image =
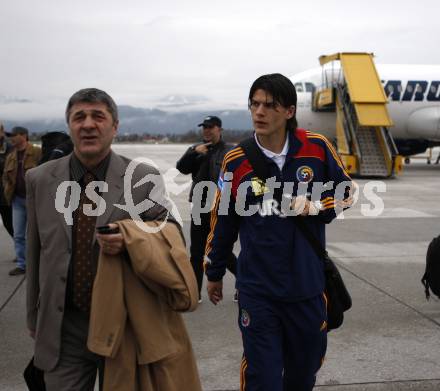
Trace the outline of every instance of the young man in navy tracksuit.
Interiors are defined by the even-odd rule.
[[[263,75],[253,83],[249,96],[249,105],[255,130],[254,142],[262,152],[261,156],[267,165],[269,180],[264,184],[256,175],[242,148],[238,146],[225,155],[217,194],[211,219],[211,230],[206,248],[205,269],[208,281],[208,296],[215,305],[222,299],[222,279],[225,272],[227,257],[239,234],[242,251],[239,255],[236,286],[239,293],[239,325],[242,335],[244,351],[241,367],[241,390],[252,391],[311,391],[325,354],[327,342],[325,285],[322,262],[293,220],[302,217],[310,230],[325,247],[325,224],[332,221],[338,210],[348,206],[347,196],[351,181],[334,149],[324,136],[296,128],[296,91],[289,79],[279,74]]]

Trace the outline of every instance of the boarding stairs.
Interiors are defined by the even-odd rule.
[[[389,156],[391,152],[387,144],[382,140],[386,137],[385,133],[386,130],[379,126],[362,126],[359,122],[354,104],[351,102],[346,85],[338,85],[336,88],[336,105],[341,109],[338,113],[341,118],[343,130],[337,133],[338,150],[342,151],[345,156],[356,156],[356,164],[357,168],[354,174],[362,177],[366,176],[383,177],[389,177],[390,173],[385,155]],[[385,145],[386,149],[384,152],[381,145]],[[342,143],[345,143],[344,148],[340,148]]]
[[[356,131],[357,139],[360,149],[361,157],[360,168],[359,172],[360,176],[379,176],[386,177],[390,175],[388,171],[387,164],[376,133],[378,128],[368,127],[361,127]]]
[[[348,171],[355,176],[364,177],[389,177],[401,171],[402,163],[391,135],[387,128],[393,125],[386,107],[387,99],[373,61],[371,53],[338,53],[331,56],[320,56],[321,66],[331,61],[340,60],[341,64],[339,76],[327,81],[324,87],[315,94],[313,104],[315,111],[336,111],[336,139],[338,152]]]

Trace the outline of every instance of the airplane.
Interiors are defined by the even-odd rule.
[[[389,129],[400,155],[407,157],[411,155],[422,153],[428,149],[440,145],[440,65],[427,65],[375,64],[388,100],[388,111],[394,123]],[[312,109],[312,96],[315,90],[324,84],[326,80],[341,77],[340,64],[327,69],[318,67],[296,74],[290,77],[296,88],[298,97],[297,108],[297,119],[300,127],[317,131],[330,139],[336,139],[336,114],[332,112],[317,112]]]

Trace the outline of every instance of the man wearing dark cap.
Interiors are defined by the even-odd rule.
[[[25,274],[25,244],[26,224],[27,220],[26,215],[26,199],[25,176],[26,171],[37,166],[41,156],[41,149],[28,142],[28,129],[18,126],[13,128],[9,134],[12,146],[15,148],[8,156],[6,160],[3,176],[4,195],[8,204],[12,206],[13,227],[14,235],[14,242],[17,259],[17,266],[8,273],[12,276]]]
[[[202,181],[211,181],[216,185],[218,180],[220,171],[224,156],[234,145],[223,142],[221,135],[222,127],[222,122],[220,118],[216,116],[207,116],[198,126],[202,128],[202,142],[194,145],[189,148],[176,164],[176,168],[183,174],[191,174],[193,182],[191,188],[189,196],[189,202],[193,203],[193,197],[200,205],[192,205],[192,211],[196,208],[203,208],[207,205],[211,205],[214,200],[208,197],[209,193],[204,187],[204,193],[194,198],[194,190],[195,186]],[[207,238],[210,231],[210,212],[205,213],[200,213],[200,220],[198,225],[194,220],[194,216],[192,212],[190,235],[191,241],[190,249],[191,257],[191,261],[197,280],[199,292],[199,302],[201,302],[201,291],[203,279],[203,260]],[[235,276],[236,264],[236,258],[232,252],[228,261],[228,268]]]

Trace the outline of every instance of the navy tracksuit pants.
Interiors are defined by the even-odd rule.
[[[292,303],[273,301],[265,298],[249,296],[239,291],[239,314],[238,321],[242,336],[244,351],[240,375],[241,391],[311,391],[315,385],[316,374],[321,366],[327,348],[326,313],[325,298],[321,295],[308,300]]]

